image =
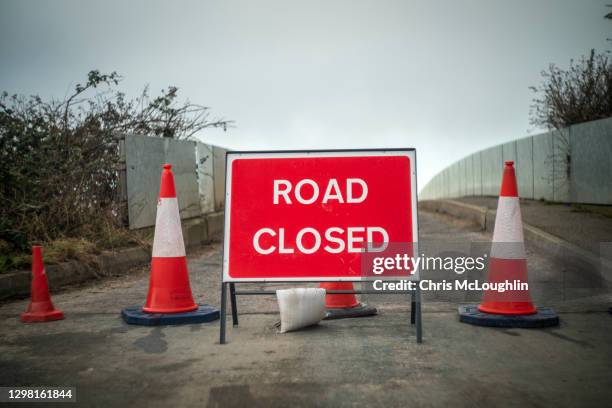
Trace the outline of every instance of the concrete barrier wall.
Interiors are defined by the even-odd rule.
[[[612,204],[612,118],[605,119],[576,125],[560,131],[553,131],[497,145],[475,153],[454,163],[436,175],[418,194],[421,200],[451,198],[466,196],[498,196],[500,188],[504,161],[511,160],[515,162],[519,194],[523,198],[561,202],[600,204]]]
[[[215,210],[220,211],[224,209],[225,199],[225,160],[226,150],[218,147],[213,147],[213,161],[214,183],[214,202]]]
[[[215,211],[214,192],[213,154],[213,146],[197,142],[196,147],[196,159],[197,171],[198,189],[200,201],[200,207],[202,214]]]
[[[126,185],[129,228],[135,229],[153,226],[155,221],[162,165],[166,163],[172,164],[181,218],[186,220],[223,209],[224,195],[224,187],[225,171],[225,149],[193,141],[178,140],[137,135],[126,135],[124,139],[124,157],[126,173]]]
[[[571,160],[570,195],[575,202],[611,203],[612,197],[612,120],[590,122],[580,126],[570,132],[570,143],[572,154]],[[586,139],[589,143],[583,143]]]

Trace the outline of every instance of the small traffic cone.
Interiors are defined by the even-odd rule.
[[[510,289],[502,291],[494,290],[485,290],[482,303],[478,307],[472,306],[463,306],[459,307],[460,321],[480,325],[502,327],[546,327],[559,324],[558,316],[550,309],[545,308],[537,309],[533,306],[528,287],[523,290],[523,285],[528,285],[527,266],[519,197],[513,161],[506,161],[505,164],[495,223],[490,257],[488,265],[488,283],[493,284],[500,284],[509,285]]]
[[[326,294],[325,301],[325,307],[329,309],[342,308],[344,309],[349,308],[353,308],[359,305],[359,302],[354,294]],[[351,282],[322,282],[319,287],[327,291],[334,290],[351,291],[355,290]]]
[[[47,278],[42,257],[42,246],[32,246],[32,271],[31,294],[31,299],[26,312],[22,313],[20,317],[22,322],[30,323],[33,322],[45,322],[49,321],[60,320],[64,318],[62,311],[55,309],[52,303],[49,291]]]
[[[172,170],[170,164],[165,164],[163,168],[157,210],[148,295],[145,304],[141,309],[136,307],[127,308],[122,311],[122,316],[127,323],[144,325],[177,324],[197,323],[214,320],[219,317],[219,310],[207,305],[198,305],[194,301],[190,285],[178,203]]]
[[[359,302],[354,294],[326,294],[325,300],[326,314],[325,319],[332,319],[369,316],[377,314],[377,309],[366,304],[363,304]],[[319,286],[327,291],[353,291],[354,289],[352,282],[322,282]]]

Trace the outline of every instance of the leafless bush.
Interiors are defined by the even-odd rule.
[[[539,86],[529,88],[538,95],[534,98],[531,112],[531,124],[538,127],[544,127],[550,129],[561,129],[579,123],[605,118],[612,116],[612,64],[608,55],[604,54],[598,54],[592,49],[590,54],[576,62],[572,60],[567,70],[562,69],[551,63],[547,71],[542,71],[543,81]]]
[[[44,101],[38,96],[0,95],[0,242],[4,248],[10,247],[14,250],[23,250],[33,242],[50,240],[62,237],[94,237],[110,225],[120,225],[123,210],[116,204],[118,181],[118,148],[117,133],[134,133],[181,139],[193,137],[197,132],[210,127],[227,128],[232,122],[221,119],[210,120],[208,107],[187,103],[177,104],[177,88],[170,87],[154,98],[150,97],[146,87],[138,98],[128,99],[117,87],[121,79],[117,73],[103,74],[97,71],[90,71],[85,84],[78,84],[71,95],[63,100]]]

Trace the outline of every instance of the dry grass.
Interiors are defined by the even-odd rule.
[[[134,231],[118,227],[108,223],[94,232],[92,231],[85,237],[76,238],[64,237],[38,244],[43,245],[43,255],[45,264],[55,264],[72,260],[76,260],[95,265],[96,256],[103,251],[112,251],[124,248],[138,246],[149,248],[152,244],[153,230],[144,230]],[[11,247],[0,240],[0,273],[30,268],[31,262],[31,254],[22,252],[6,252]]]

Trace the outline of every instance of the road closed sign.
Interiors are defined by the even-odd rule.
[[[228,152],[226,162],[226,199],[223,274],[224,282],[275,281],[358,281],[368,275],[363,260],[403,248],[401,252],[412,251],[411,243],[417,243],[418,231],[416,205],[416,155],[413,149],[391,150],[323,151],[295,152]]]

